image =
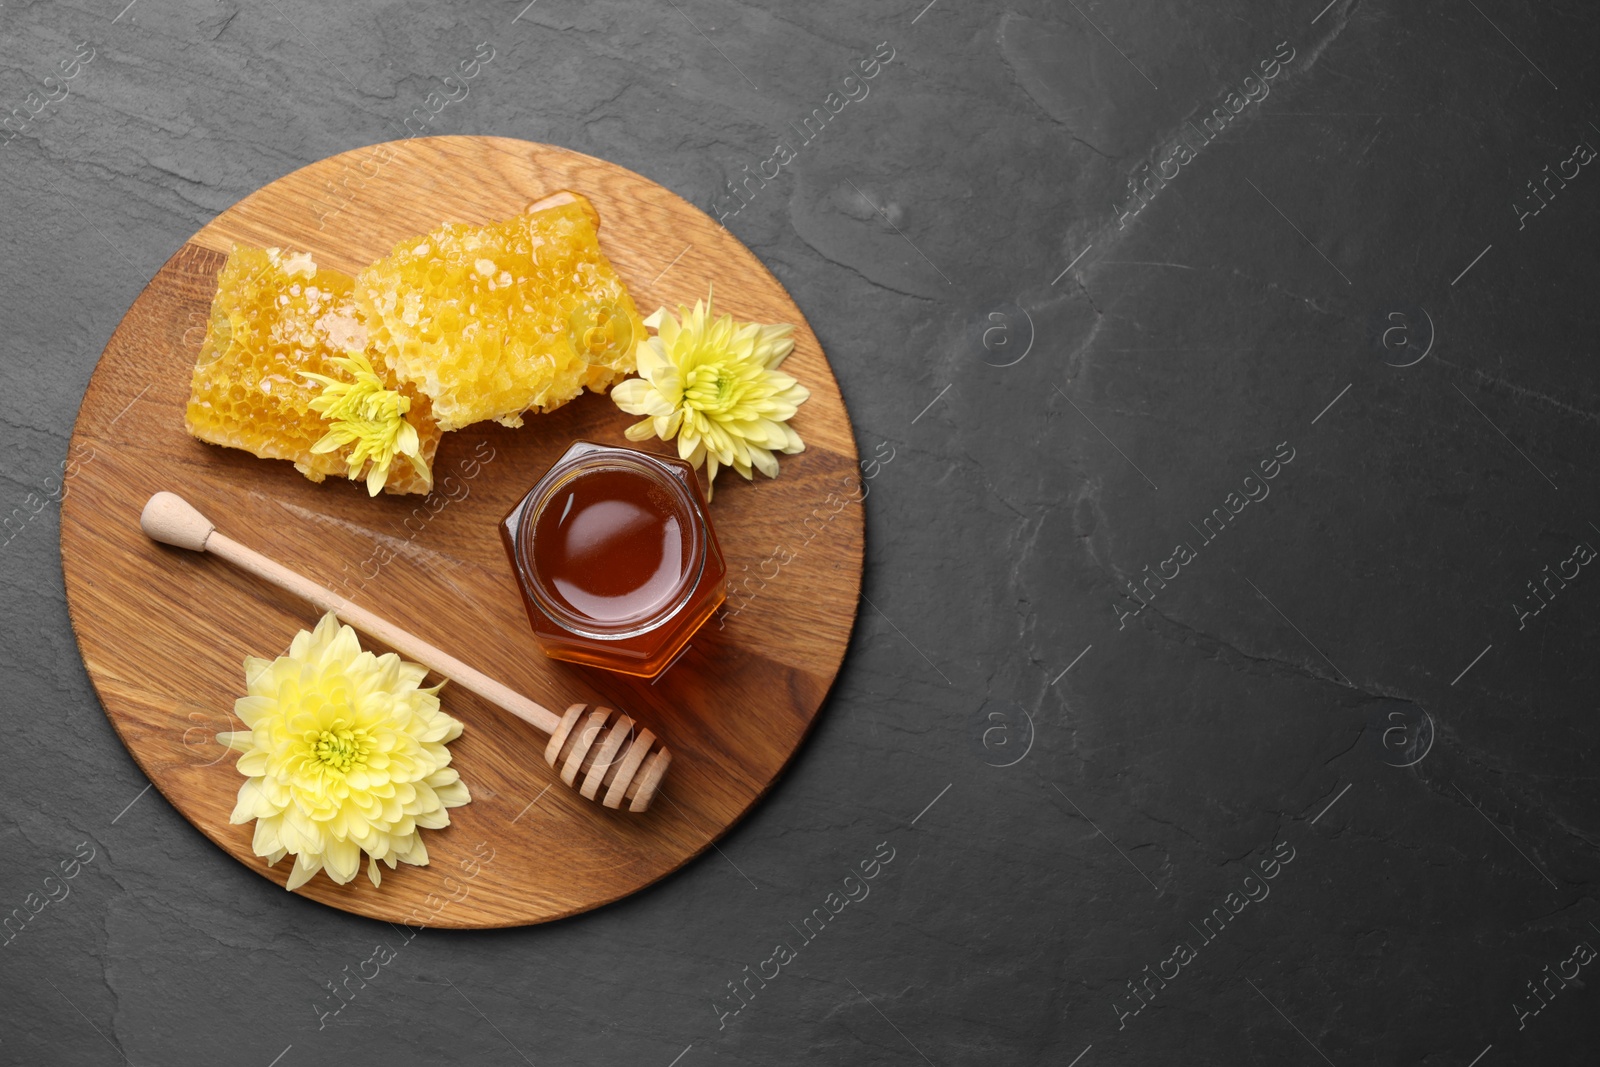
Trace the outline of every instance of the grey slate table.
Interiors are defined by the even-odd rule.
[[[0,332],[0,508],[4,521],[0,909],[23,909],[0,949],[0,1062],[7,1064],[938,1064],[1546,1064],[1595,1062],[1600,809],[1596,799],[1597,433],[1595,7],[1510,0],[935,3],[372,3],[96,1],[0,7],[0,107],[7,110]],[[709,854],[647,892],[572,921],[492,933],[398,932],[289,896],[218,852],[147,786],[96,704],[67,623],[57,545],[61,463],[85,381],[117,320],[159,265],[212,215],[266,182],[330,153],[401,136],[406,133],[494,133],[566,145],[635,168],[720,216],[792,290],[829,352],[871,467],[865,595],[851,650],[820,726],[771,796]],[[893,858],[809,941],[799,928],[861,859]],[[423,102],[480,45],[494,53],[464,96],[433,113]],[[394,954],[371,980],[345,983],[381,944]]]

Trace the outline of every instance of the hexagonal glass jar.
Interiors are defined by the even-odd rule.
[[[726,568],[694,470],[687,462],[630,449],[577,441],[503,519],[500,531],[538,643],[549,657],[643,677],[655,677],[678,656],[695,632],[725,600]]]

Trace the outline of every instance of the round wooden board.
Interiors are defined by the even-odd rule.
[[[282,885],[290,861],[271,868],[251,851],[252,827],[227,822],[242,778],[213,735],[234,728],[244,655],[277,656],[315,610],[217,559],[159,546],[140,533],[138,514],[153,491],[176,490],[209,515],[222,532],[334,589],[557,711],[580,700],[621,708],[663,737],[675,756],[661,793],[642,816],[606,810],[561,784],[542,758],[546,737],[511,715],[447,684],[443,706],[467,725],[451,751],[474,796],[444,830],[426,831],[430,865],[386,870],[379,890],[363,876],[342,887],[320,874],[297,893],[345,911],[415,925],[473,928],[538,923],[591,909],[648,886],[709,847],[765,793],[804,739],[838,671],[855,618],[864,548],[855,444],[841,394],[815,336],[785,290],[748,249],[694,206],[632,171],[563,149],[505,138],[440,136],[335,155],[273,182],[220,215],[180,249],[142,292],[112,336],[89,384],[74,431],[60,537],[69,610],[87,669],[111,722],[149,779],[188,820],[240,862]],[[747,320],[795,323],[796,350],[785,367],[812,391],[793,424],[808,444],[773,481],[719,477],[712,515],[733,579],[760,593],[714,618],[656,684],[549,661],[536,648],[495,524],[575,438],[622,444],[626,417],[605,396],[587,395],[514,431],[484,424],[444,435],[433,496],[367,496],[359,482],[309,483],[288,464],[196,442],[183,429],[183,410],[218,272],[233,241],[313,252],[318,263],[353,274],[403,240],[446,222],[490,223],[563,188],[589,196],[601,215],[601,244],[643,311],[692,302],[714,284],[718,307]]]

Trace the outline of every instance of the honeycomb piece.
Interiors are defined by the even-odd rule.
[[[277,250],[235,245],[220,275],[202,348],[194,370],[185,421],[190,434],[205,442],[242,449],[260,457],[291,460],[308,479],[319,483],[329,474],[345,476],[348,468],[343,451],[314,455],[310,448],[329,430],[329,423],[309,405],[322,393],[323,385],[302,376],[303,370],[342,380],[349,375],[331,361],[348,350],[362,351],[367,340],[353,296],[355,279],[339,272],[317,268],[309,254],[283,255]],[[440,438],[427,397],[405,385],[396,386],[379,353],[368,353],[376,371],[413,401],[406,417],[422,439],[421,457],[431,466]],[[427,493],[431,486],[403,456],[391,463],[385,490],[392,493]]]
[[[561,192],[534,205],[524,214],[491,226],[446,225],[421,238],[407,240],[359,275],[357,296],[375,347],[391,359],[399,376],[430,396],[440,429],[453,430],[487,418],[515,428],[526,410],[549,411],[576,397],[585,387],[601,392],[634,370],[634,344],[645,337],[644,325],[627,290],[601,250],[597,236],[598,216],[586,198]]]

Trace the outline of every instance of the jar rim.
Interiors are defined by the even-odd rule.
[[[531,602],[551,623],[573,634],[599,641],[620,641],[645,635],[668,624],[689,604],[705,570],[707,554],[707,518],[696,496],[664,459],[646,453],[610,446],[595,446],[579,454],[563,457],[544,475],[529,494],[529,505],[519,517],[514,539],[517,562],[524,575]],[[547,587],[535,561],[533,548],[538,522],[557,493],[582,477],[608,470],[640,475],[667,494],[680,518],[686,520],[688,556],[671,596],[647,614],[609,625],[566,607]]]

